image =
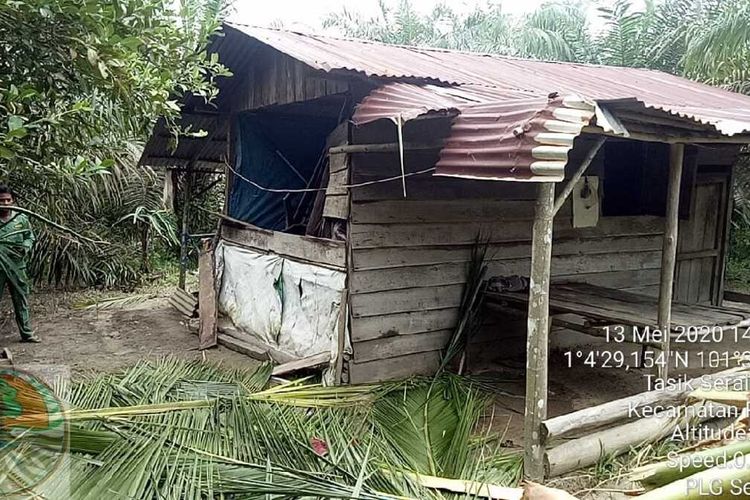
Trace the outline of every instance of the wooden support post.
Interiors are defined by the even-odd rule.
[[[680,187],[683,167],[684,153],[684,144],[670,144],[669,178],[668,191],[666,203],[666,214],[665,229],[662,251],[659,300],[658,305],[658,322],[659,328],[664,334],[661,349],[664,362],[658,366],[658,375],[661,380],[666,381],[669,373],[671,320],[671,310],[678,238]]]
[[[189,247],[190,242],[189,221],[190,210],[195,172],[195,167],[201,156],[211,144],[215,136],[223,124],[218,119],[215,127],[212,131],[198,146],[193,153],[185,171],[186,179],[185,189],[183,195],[183,211],[182,216],[180,260],[179,265],[179,282],[178,287],[184,290],[186,287],[186,276]]]
[[[335,359],[334,370],[334,385],[341,385],[342,381],[343,367],[346,345],[347,323],[348,314],[349,310],[348,305],[348,289],[345,288],[342,292],[341,297],[340,313],[339,313],[337,333],[337,355]]]
[[[190,234],[189,233],[189,216],[192,193],[194,174],[193,169],[194,163],[192,160],[185,174],[186,178],[185,186],[183,196],[182,218],[180,258],[179,265],[179,288],[185,290],[186,286],[186,275]]]
[[[530,479],[539,481],[544,479],[544,444],[542,440],[542,422],[546,420],[547,412],[548,360],[548,342],[550,322],[549,313],[549,292],[553,223],[553,211],[555,188],[555,183],[539,183],[533,228],[532,252],[528,314],[525,417],[524,422],[524,463],[525,475]]]

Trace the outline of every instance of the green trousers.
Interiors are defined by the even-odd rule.
[[[0,272],[0,299],[1,301],[6,287],[9,289],[14,310],[16,323],[21,336],[24,340],[34,335],[31,325],[29,305],[28,299],[30,292],[30,287],[26,278],[18,287],[13,284],[3,272]]]

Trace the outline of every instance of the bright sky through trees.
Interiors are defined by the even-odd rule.
[[[350,10],[360,12],[367,17],[377,15],[379,11],[378,0],[277,0],[266,2],[261,2],[254,0],[238,0],[234,6],[236,11],[230,18],[234,21],[259,26],[268,26],[275,25],[280,19],[286,27],[319,29],[325,16],[332,12],[339,12],[345,7]],[[473,10],[476,5],[496,4],[498,1],[455,0],[444,2],[436,0],[412,0],[412,5],[421,13],[429,13],[437,4],[446,3],[455,11],[463,13]],[[512,14],[521,14],[532,11],[542,4],[544,0],[507,0],[502,2],[504,10]],[[389,5],[397,6],[398,0],[386,0]]]

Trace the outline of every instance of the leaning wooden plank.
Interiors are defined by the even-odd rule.
[[[340,195],[336,194],[331,195],[327,195],[324,205],[323,216],[333,218],[342,219],[347,220],[349,213],[349,198],[347,194]]]
[[[186,291],[179,288],[176,288],[173,294],[180,298],[189,303],[196,303],[197,305],[197,298],[191,293]]]
[[[210,246],[210,242],[206,241],[202,252],[199,258],[199,316],[200,320],[199,329],[199,348],[202,350],[217,346],[218,341],[217,337],[218,333],[217,323],[218,321],[218,309],[216,287],[216,279],[214,269],[214,253]]]
[[[618,456],[629,451],[632,447],[644,443],[655,442],[671,434],[679,427],[683,428],[689,424],[701,423],[711,419],[711,415],[715,415],[724,410],[719,410],[719,405],[712,403],[696,403],[682,408],[676,419],[673,411],[666,411],[651,417],[641,419],[566,442],[546,451],[544,462],[548,478],[558,476],[575,470],[593,465],[604,456]],[[707,407],[701,411],[702,405]]]
[[[258,338],[220,323],[218,328],[222,333],[239,341],[251,347],[255,351],[264,353],[266,359],[270,359],[279,364],[297,360],[298,358],[283,352],[267,344]]]
[[[193,306],[197,307],[198,300],[195,296],[190,293],[180,289],[176,288],[174,292],[172,293],[171,297],[183,303],[188,307]]]
[[[634,414],[638,415],[642,410],[656,406],[667,407],[671,404],[683,401],[702,383],[711,384],[720,381],[728,381],[748,377],[747,373],[740,373],[745,369],[738,367],[693,379],[670,391],[658,390],[645,392],[592,407],[587,408],[546,420],[542,424],[542,434],[545,442],[570,435],[572,433],[581,433],[631,418]]]
[[[194,313],[194,309],[185,305],[177,299],[173,297],[168,298],[168,303],[173,307],[180,313],[185,316],[189,318],[193,317]]]
[[[228,348],[229,349],[246,355],[254,359],[262,361],[269,361],[270,359],[267,352],[261,350],[256,347],[241,341],[225,334],[219,333],[217,336],[217,340],[218,344]]]
[[[183,305],[186,309],[193,310],[197,310],[198,304],[198,300],[194,297],[189,298],[179,293],[174,293],[171,297],[174,301]]]
[[[265,362],[274,360],[269,353],[264,347],[230,335],[222,332],[217,334],[217,344],[234,351],[248,356],[254,359]],[[198,328],[191,328],[190,332],[197,335],[198,333]]]
[[[312,369],[324,367],[330,363],[331,359],[331,352],[323,352],[297,360],[282,364],[275,367],[272,372],[272,376],[278,376],[306,369]]]

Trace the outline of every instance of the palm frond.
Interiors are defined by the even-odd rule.
[[[70,467],[73,498],[89,499],[110,498],[264,498],[267,494],[288,497],[304,495],[320,498],[390,498],[437,499],[451,496],[421,484],[417,474],[440,475],[480,483],[501,480],[512,486],[517,482],[518,459],[488,445],[489,440],[473,438],[487,398],[470,383],[453,375],[373,386],[326,388],[300,381],[268,388],[271,365],[263,365],[256,370],[229,369],[201,363],[168,359],[141,363],[122,373],[103,375],[74,384],[69,391],[72,453]]]

